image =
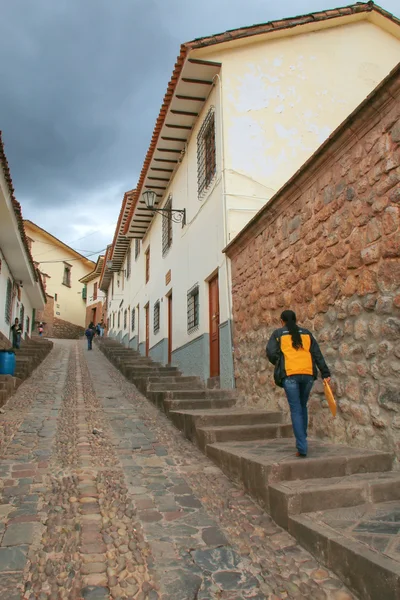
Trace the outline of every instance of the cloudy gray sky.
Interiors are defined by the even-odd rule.
[[[203,0],[24,0],[2,0],[1,5],[2,29],[0,39],[0,122],[17,196],[22,204],[24,215],[79,250],[94,251],[104,248],[111,240],[124,191],[135,186],[181,42],[234,28],[347,4],[336,0]],[[400,13],[397,0],[382,0],[381,6],[394,13]]]

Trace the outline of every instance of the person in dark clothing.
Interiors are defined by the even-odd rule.
[[[12,334],[12,344],[13,348],[19,349],[20,347],[21,338],[22,332],[22,328],[20,324],[19,323],[19,319],[15,317],[15,321],[11,328]]]
[[[288,400],[297,449],[297,456],[306,458],[308,449],[307,439],[308,419],[307,403],[315,380],[317,379],[319,370],[324,380],[330,381],[330,372],[317,342],[310,331],[297,325],[296,320],[296,314],[291,310],[285,310],[281,315],[282,327],[274,331],[267,344],[266,352],[268,360],[275,366],[274,373],[274,379],[276,384],[284,389]]]
[[[85,332],[85,336],[87,337],[88,349],[88,350],[92,350],[92,344],[93,338],[95,334],[95,327],[93,323],[91,322]]]

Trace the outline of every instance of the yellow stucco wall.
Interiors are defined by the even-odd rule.
[[[230,240],[248,221],[301,166],[331,133],[381,81],[400,60],[400,39],[391,34],[399,29],[393,26],[390,33],[364,16],[353,20],[340,21],[341,25],[326,29],[327,23],[322,25],[323,29],[296,35],[301,29],[248,38],[229,45],[221,45],[194,51],[192,56],[222,62],[221,79],[217,84],[222,86],[224,159]]]
[[[94,269],[94,263],[87,260],[77,260],[77,254],[56,242],[52,237],[48,236],[33,228],[25,221],[25,230],[28,237],[33,240],[31,248],[33,259],[40,263],[40,271],[48,275],[46,279],[46,292],[53,297],[57,294],[54,304],[55,316],[59,318],[77,325],[85,326],[86,303],[82,298],[82,292],[83,284],[78,281]],[[63,284],[65,262],[71,265],[71,288]]]

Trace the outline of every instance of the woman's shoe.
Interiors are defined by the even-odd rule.
[[[307,454],[303,454],[299,452],[296,452],[296,456],[302,458],[306,458],[307,456]]]

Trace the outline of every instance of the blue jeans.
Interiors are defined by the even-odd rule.
[[[88,350],[91,350],[92,348],[92,339],[94,339],[90,337],[90,339],[88,336],[87,340],[88,344]]]
[[[308,450],[307,443],[308,415],[307,404],[314,381],[313,375],[292,375],[283,379],[283,385],[289,404],[293,429],[296,440],[296,446],[299,453],[306,456]]]

